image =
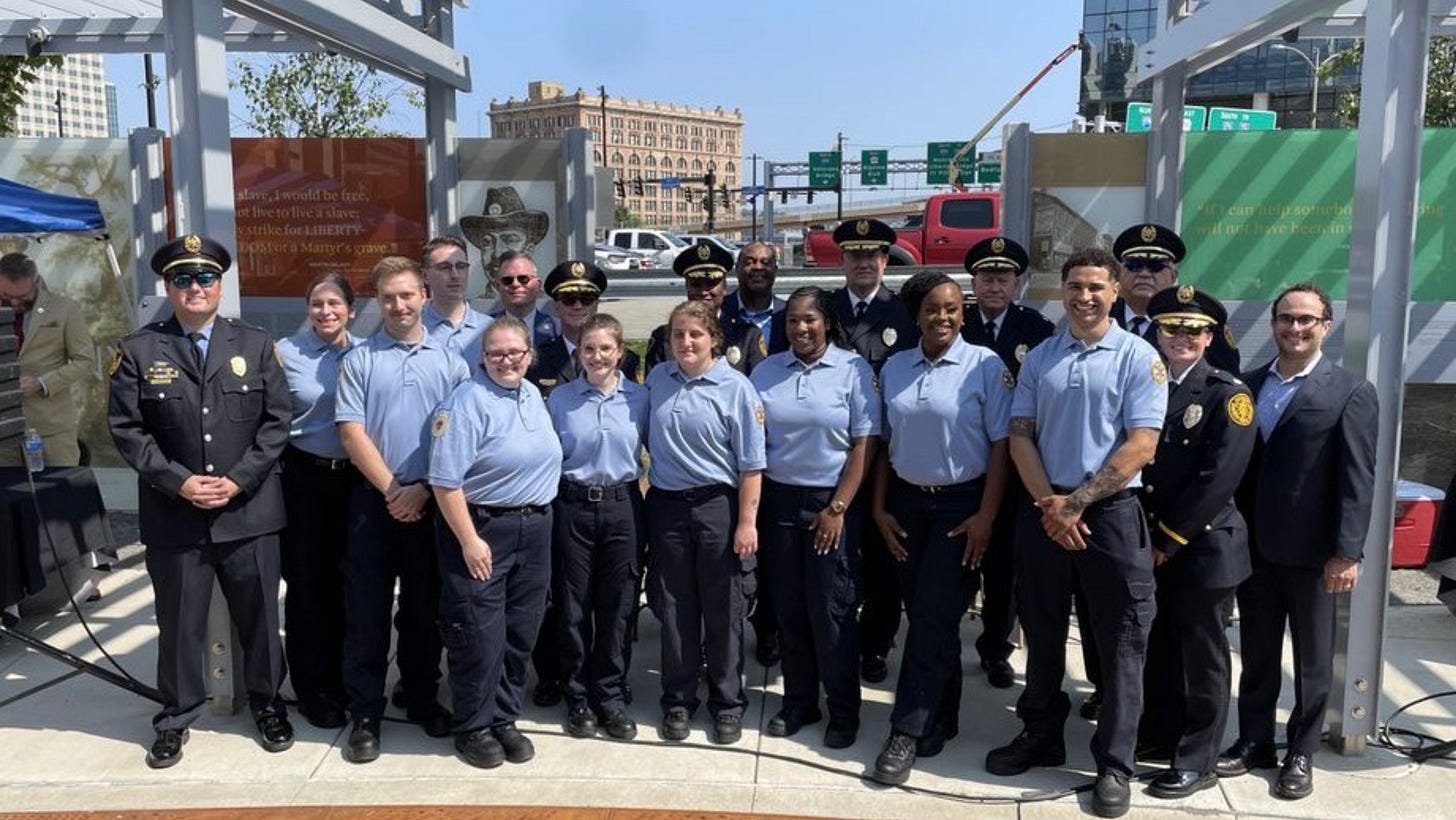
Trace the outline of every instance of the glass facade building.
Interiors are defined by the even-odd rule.
[[[1353,44],[1355,40],[1301,39],[1285,44],[1303,53],[1305,57],[1266,42],[1189,79],[1185,94],[1187,104],[1275,110],[1281,127],[1306,127],[1310,124],[1314,69],[1310,62],[1317,64]],[[1124,120],[1128,101],[1147,102],[1151,97],[1151,81],[1140,82],[1136,72],[1137,50],[1154,36],[1159,4],[1154,0],[1084,0],[1082,69],[1079,114],[1090,119],[1100,114],[1117,123]],[[1320,83],[1317,108],[1322,126],[1338,125],[1332,114],[1341,95],[1358,89],[1358,67],[1351,67]]]

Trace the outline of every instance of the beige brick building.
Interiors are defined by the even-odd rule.
[[[595,160],[625,181],[626,197],[624,204],[647,225],[700,230],[705,215],[698,194],[689,202],[682,190],[663,190],[655,184],[643,184],[643,195],[635,195],[632,180],[676,176],[682,178],[684,187],[702,190],[701,177],[711,168],[716,172],[716,185],[733,191],[742,185],[742,112],[627,99],[607,95],[606,105],[607,129],[602,132],[602,96],[578,89],[568,95],[557,82],[536,81],[529,83],[526,99],[490,103],[491,136],[499,138],[530,139],[558,138],[567,127],[590,127],[596,141]],[[735,208],[738,198],[735,192],[731,197]]]
[[[55,137],[60,135],[56,104],[58,91],[61,95],[61,116],[65,137],[113,137],[109,124],[105,76],[102,56],[98,54],[66,54],[61,69],[47,67],[37,71],[38,79],[27,87],[24,99],[16,109],[14,135],[18,137]]]

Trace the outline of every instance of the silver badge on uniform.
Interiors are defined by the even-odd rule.
[[[739,347],[735,345],[728,348],[725,355],[730,365],[738,365],[742,358],[742,353]]]
[[[882,333],[882,340],[885,345],[892,348],[896,343],[898,339],[898,334],[895,328],[891,327],[886,327]]]
[[[1019,362],[1023,362],[1029,350],[1027,345],[1021,344],[1016,347],[1014,352],[1016,360]]]
[[[1203,409],[1201,405],[1197,404],[1191,404],[1185,411],[1183,418],[1183,423],[1186,428],[1191,428],[1197,425],[1201,420],[1203,413]]]

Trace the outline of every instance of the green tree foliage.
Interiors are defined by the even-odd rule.
[[[380,127],[379,121],[389,113],[395,101],[401,99],[412,105],[420,105],[419,92],[405,89],[401,83],[390,80],[373,69],[347,57],[321,52],[309,52],[274,58],[257,63],[239,60],[232,83],[244,94],[247,115],[239,118],[247,128],[263,136],[276,137],[368,137],[399,136],[399,132]]]
[[[614,209],[614,220],[617,227],[622,228],[628,228],[641,227],[643,223],[641,218],[635,214],[625,205],[617,205]]]
[[[39,78],[39,69],[47,67],[60,68],[63,64],[63,56],[56,54],[47,54],[34,57],[11,55],[0,56],[0,136],[12,136],[16,133],[15,122],[16,112],[24,100],[28,86]]]
[[[1436,36],[1431,38],[1428,55],[1427,90],[1424,122],[1427,127],[1456,127],[1456,36]],[[1321,79],[1326,80],[1338,75],[1351,66],[1358,66],[1363,59],[1364,45],[1363,39],[1350,48],[1339,53],[1321,69]],[[1360,109],[1359,91],[1352,89],[1341,93],[1336,108],[1336,113],[1342,123],[1350,128],[1358,124]]]

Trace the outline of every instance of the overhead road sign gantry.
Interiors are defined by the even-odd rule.
[[[926,181],[927,185],[944,185],[950,183],[950,162],[965,143],[960,141],[932,142],[927,144],[927,158]],[[959,175],[961,179],[973,179],[976,171],[976,151],[974,145],[963,155],[959,165]]]
[[[1274,111],[1219,107],[1211,107],[1208,113],[1207,131],[1268,131],[1277,130],[1277,115]]]
[[[860,174],[860,183],[864,186],[877,186],[886,185],[888,181],[888,150],[862,150]]]
[[[841,154],[837,151],[809,152],[809,184],[811,188],[830,190],[839,189],[841,180]]]
[[[1148,133],[1151,129],[1152,106],[1150,103],[1128,102],[1125,124],[1125,133]],[[1196,132],[1205,130],[1209,110],[1202,106],[1192,105],[1185,105],[1183,113],[1183,132]]]

